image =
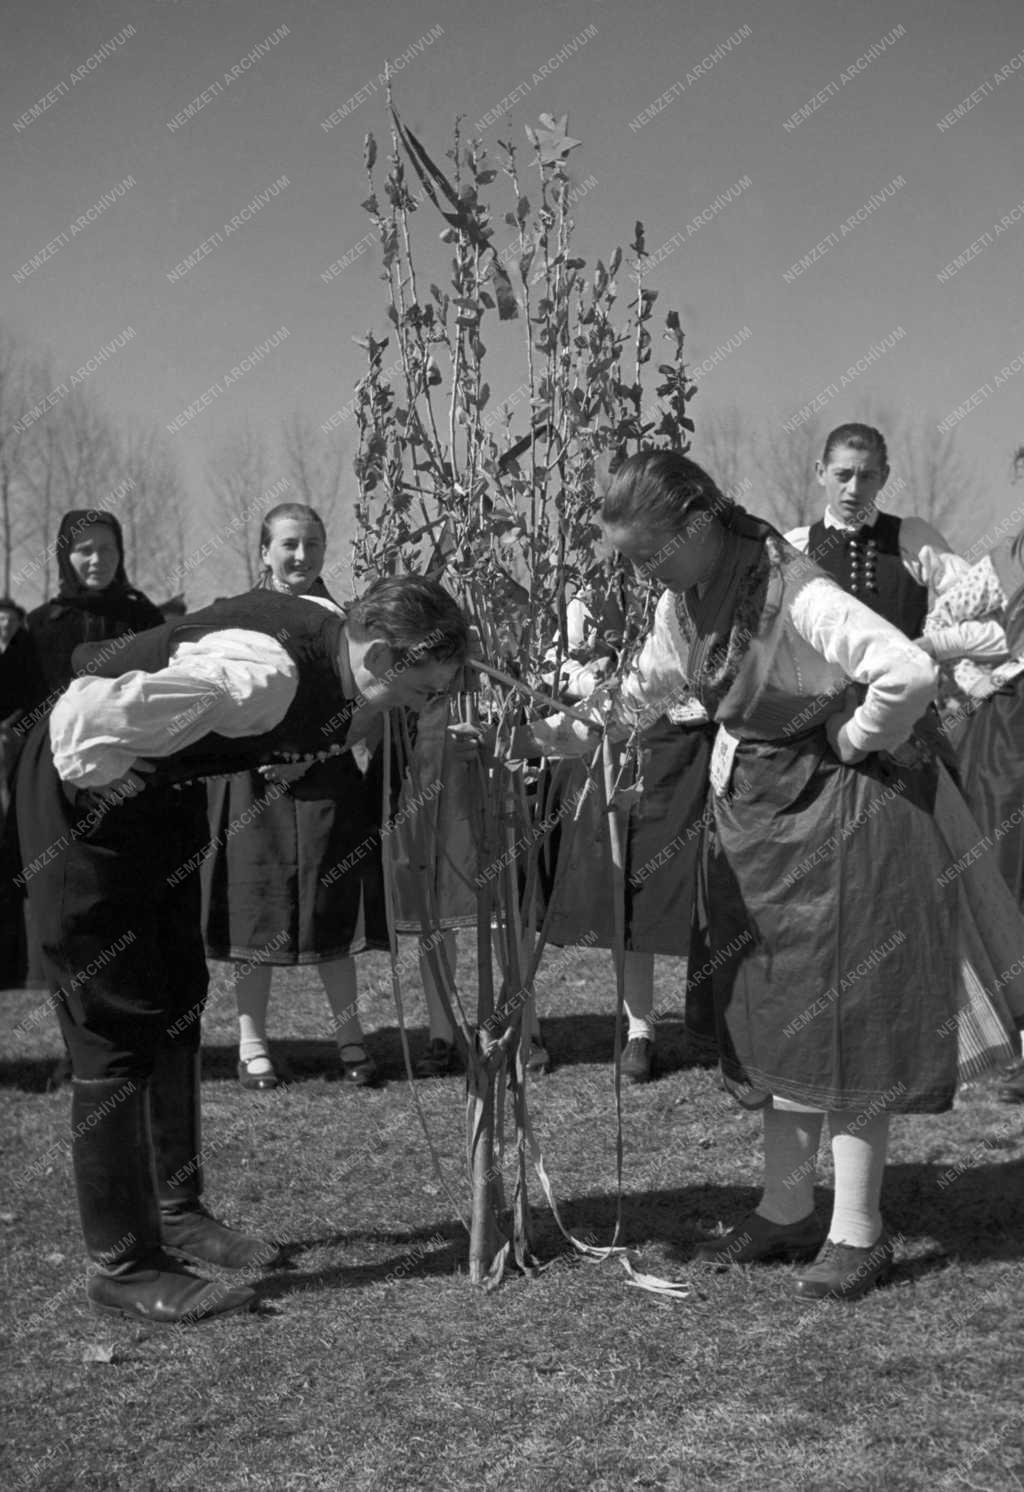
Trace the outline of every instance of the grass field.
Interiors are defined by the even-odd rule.
[[[760,1123],[725,1099],[714,1072],[686,1065],[680,1027],[661,1028],[662,1078],[625,1092],[624,1236],[642,1269],[693,1282],[690,1300],[664,1301],[630,1288],[619,1263],[574,1264],[544,1206],[535,1207],[537,1247],[548,1268],[485,1296],[467,1284],[467,1234],[433,1171],[406,1082],[383,958],[364,959],[365,1025],[388,1082],[377,1091],[347,1090],[336,1081],[324,998],[308,970],[278,974],[270,1021],[292,1081],[274,1094],[246,1094],[235,1081],[231,996],[217,971],[206,1025],[203,1090],[208,1199],[220,1215],[286,1241],[291,1265],[260,1278],[258,1313],[184,1329],[141,1328],[90,1313],[67,1151],[69,1091],[45,1091],[59,1047],[51,1016],[20,1026],[0,1070],[4,1152],[0,1208],[6,1299],[4,1487],[139,1492],[257,1489],[721,1489],[725,1492],[1024,1488],[1024,1110],[996,1104],[990,1082],[967,1089],[950,1115],[897,1120],[883,1206],[901,1241],[893,1283],[855,1305],[802,1305],[788,1297],[786,1265],[721,1272],[687,1264],[697,1238],[737,1219],[756,1199]],[[607,954],[554,955],[540,976],[540,1007],[555,1070],[531,1089],[533,1117],[568,1225],[588,1242],[610,1242],[616,1209],[612,988]],[[463,1209],[462,1078],[417,1083],[433,1139]],[[2,995],[7,1033],[40,1008],[38,991]],[[678,966],[659,960],[656,1008],[679,1006]],[[416,988],[410,992],[413,1052],[426,1040]],[[818,1209],[827,1217],[829,1176],[823,1160]]]

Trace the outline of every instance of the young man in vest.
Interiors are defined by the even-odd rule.
[[[282,776],[301,771],[301,760],[346,752],[392,705],[415,709],[450,688],[469,648],[466,622],[454,600],[433,581],[405,575],[379,581],[343,615],[333,605],[265,591],[230,598],[127,641],[74,661],[93,676],[76,678],[26,744],[19,770],[17,798],[25,883],[58,1016],[73,1062],[72,1157],[87,1252],[97,1265],[87,1295],[97,1309],[160,1323],[174,1323],[251,1308],[255,1293],[200,1277],[180,1264],[181,1257],[230,1269],[271,1262],[276,1247],[218,1223],[202,1206],[202,1162],[198,1118],[200,1019],[208,982],[200,924],[199,866],[207,833],[201,777],[274,763]],[[368,814],[379,843],[380,812]]]

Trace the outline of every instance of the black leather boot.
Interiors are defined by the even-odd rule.
[[[276,1244],[228,1227],[216,1219],[202,1206],[203,1179],[201,1141],[198,1052],[169,1045],[158,1051],[149,1087],[149,1115],[162,1240],[169,1252],[231,1270],[270,1265],[280,1254]]]
[[[154,1189],[147,1121],[147,1093],[142,1080],[114,1079],[72,1081],[72,1154],[81,1219],[88,1252],[100,1269],[88,1280],[87,1296],[97,1310],[164,1324],[192,1323],[205,1317],[250,1309],[256,1299],[253,1291],[199,1277],[163,1252],[160,1245],[160,1225]]]

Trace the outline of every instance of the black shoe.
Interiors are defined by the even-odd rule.
[[[814,1302],[824,1299],[851,1301],[859,1298],[886,1279],[892,1267],[894,1246],[892,1238],[884,1227],[879,1239],[871,1247],[856,1247],[827,1239],[813,1264],[794,1275],[793,1292],[799,1300]]]
[[[654,1075],[654,1042],[647,1038],[630,1038],[623,1051],[621,1061],[621,1074],[624,1079],[633,1084],[641,1084],[651,1081]]]
[[[220,1222],[198,1202],[186,1208],[161,1208],[161,1230],[165,1248],[173,1254],[196,1262],[210,1264],[229,1270],[270,1266],[277,1261],[280,1252],[276,1244],[232,1228]]]
[[[362,1088],[375,1086],[379,1081],[380,1073],[377,1065],[362,1043],[348,1043],[342,1050],[340,1057],[342,1072],[342,1080],[348,1085]],[[361,1054],[358,1058],[350,1059],[344,1056],[344,1051],[357,1051]]]
[[[248,1059],[239,1059],[237,1066],[237,1073],[240,1084],[247,1090],[262,1091],[276,1088],[281,1080],[271,1064],[269,1071],[257,1074],[250,1071],[251,1062],[270,1060],[262,1055]]]
[[[546,1076],[549,1072],[551,1067],[551,1060],[550,1055],[539,1035],[532,1035],[530,1041],[525,1063],[526,1070],[534,1077]]]
[[[812,1258],[822,1245],[822,1226],[813,1212],[804,1219],[790,1225],[773,1223],[753,1212],[722,1236],[701,1244],[694,1253],[694,1261],[723,1265]]]
[[[87,1295],[95,1310],[157,1324],[191,1324],[206,1318],[250,1310],[256,1302],[255,1292],[250,1289],[203,1278],[158,1251],[147,1262],[141,1262],[129,1272],[121,1275],[95,1274],[88,1280]]]
[[[1020,1061],[1005,1069],[1001,1075],[1002,1079],[996,1095],[1001,1101],[1011,1103],[1024,1103],[1024,1061]]]
[[[436,1037],[430,1039],[426,1051],[420,1056],[413,1069],[415,1077],[425,1079],[446,1076],[455,1069],[455,1044]]]

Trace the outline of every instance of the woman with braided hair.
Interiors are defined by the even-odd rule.
[[[1012,981],[979,1006],[969,1002],[957,941],[957,883],[950,844],[935,815],[939,763],[904,744],[935,692],[936,664],[899,631],[841,588],[770,526],[727,501],[701,467],[674,452],[642,452],[623,461],[611,480],[600,515],[610,544],[666,587],[635,671],[608,703],[621,730],[655,703],[690,688],[719,727],[710,768],[713,812],[704,871],[714,1012],[724,1081],[741,1104],[764,1110],[765,1186],[755,1212],[698,1250],[698,1258],[724,1264],[818,1256],[793,1278],[797,1298],[854,1300],[883,1279],[892,1264],[893,1240],[879,1209],[891,1115],[945,1112],[952,1104],[958,1081],[958,1049],[981,1071],[1011,1051],[1012,1009],[1024,1018],[1024,980]],[[827,1231],[814,1216],[815,1158],[827,1114],[835,1169],[835,1200]],[[554,721],[532,727],[533,748],[552,753],[593,749],[584,728]],[[1006,946],[1024,946],[1024,924],[1018,918]]]

